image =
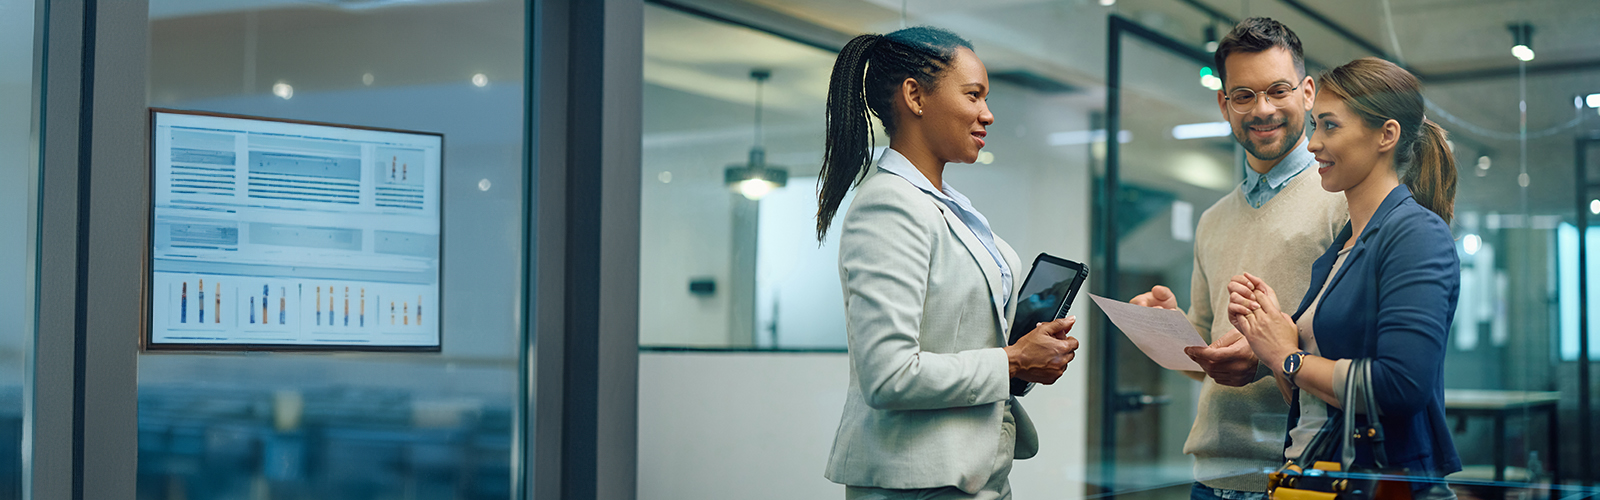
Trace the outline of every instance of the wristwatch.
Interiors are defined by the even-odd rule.
[[[1285,358],[1282,366],[1284,375],[1289,382],[1293,383],[1295,376],[1303,365],[1303,356],[1310,356],[1312,353],[1302,350],[1291,354]]]

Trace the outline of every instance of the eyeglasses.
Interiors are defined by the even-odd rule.
[[[1276,108],[1282,108],[1287,105],[1287,100],[1298,87],[1283,83],[1277,83],[1260,93],[1248,88],[1241,88],[1233,90],[1225,99],[1229,101],[1229,108],[1240,114],[1248,114],[1255,106],[1255,99],[1258,94],[1264,95],[1268,102]]]

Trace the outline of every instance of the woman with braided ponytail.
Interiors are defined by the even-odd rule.
[[[966,40],[940,28],[914,27],[883,35],[860,35],[843,47],[832,72],[827,107],[827,143],[819,181],[818,240],[825,238],[844,196],[855,183],[857,192],[838,234],[851,368],[845,406],[825,476],[846,486],[846,498],[1008,498],[1011,462],[1037,453],[1037,436],[1030,420],[1009,392],[1011,377],[1049,385],[1061,376],[1079,343],[1067,335],[1075,317],[1041,324],[1011,347],[1003,341],[1015,308],[1014,273],[1020,267],[1015,253],[962,194],[943,181],[945,164],[975,162],[993,119],[986,102],[989,86],[986,70]],[[874,167],[871,159],[874,115],[883,125],[891,142]]]
[[[1325,422],[1347,415],[1370,423],[1374,412],[1387,439],[1356,450],[1354,466],[1370,469],[1378,462],[1423,477],[1438,478],[1462,468],[1444,414],[1443,367],[1447,338],[1459,294],[1460,266],[1449,227],[1456,187],[1456,164],[1447,144],[1444,130],[1424,117],[1424,103],[1417,78],[1391,62],[1364,57],[1328,71],[1317,79],[1318,94],[1312,111],[1314,130],[1307,146],[1319,162],[1322,188],[1346,196],[1352,219],[1312,268],[1312,285],[1293,316],[1282,311],[1272,287],[1250,274],[1233,277],[1230,287],[1229,321],[1243,334],[1260,360],[1272,368],[1291,405],[1286,459],[1298,461]],[[1343,408],[1344,386],[1354,359],[1369,359],[1370,387],[1378,408]],[[1437,480],[1419,480],[1411,485],[1415,499],[1449,499],[1455,496]]]

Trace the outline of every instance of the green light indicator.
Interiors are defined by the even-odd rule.
[[[1200,74],[1202,76],[1208,76],[1213,75],[1212,69],[1208,67],[1202,67]]]

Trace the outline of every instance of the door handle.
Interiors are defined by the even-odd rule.
[[[1169,404],[1172,399],[1170,396],[1162,395],[1151,395],[1138,392],[1119,392],[1116,397],[1115,401],[1117,412],[1130,412],[1139,411],[1148,406]]]

